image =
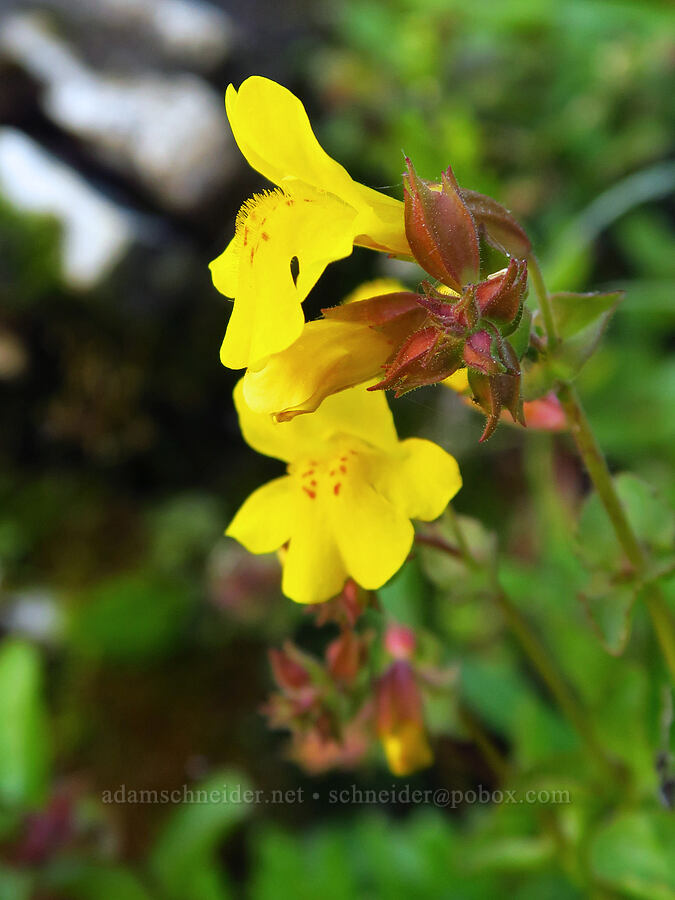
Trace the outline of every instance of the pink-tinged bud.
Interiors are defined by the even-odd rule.
[[[295,659],[292,646],[287,642],[282,650],[271,648],[268,652],[269,659],[274,679],[281,690],[290,693],[296,692],[308,687],[311,683],[310,675],[304,667]]]
[[[461,197],[472,215],[481,233],[490,244],[502,253],[513,257],[524,258],[528,256],[531,250],[531,244],[523,228],[508,210],[492,198],[471,190],[460,189]]]
[[[433,759],[424,724],[422,698],[412,669],[408,661],[400,660],[393,663],[381,677],[377,685],[376,696],[376,717],[377,731],[383,746],[389,767],[394,775],[407,775],[431,764]]]
[[[331,600],[318,604],[312,604],[307,608],[307,612],[316,615],[316,625],[321,626],[333,621],[342,626],[354,627],[365,609],[372,603],[374,595],[361,588],[353,579],[348,578],[340,594]]]
[[[329,644],[326,650],[326,656],[328,671],[336,680],[347,683],[352,682],[357,676],[364,660],[364,642],[353,630],[349,629],[343,631],[341,635]]]
[[[386,629],[384,639],[384,646],[388,653],[397,660],[410,660],[416,649],[416,638],[412,629],[406,626],[398,624],[391,624]]]
[[[524,401],[523,406],[524,417],[527,426],[535,429],[547,431],[561,431],[567,429],[567,423],[564,411],[556,394],[552,392],[545,396],[531,401]]]
[[[501,374],[505,369],[494,346],[494,336],[482,330],[471,335],[465,343],[463,353],[463,360],[468,369],[487,375]]]
[[[342,727],[340,735],[335,737],[326,737],[317,727],[294,733],[290,755],[305,771],[315,775],[334,769],[347,770],[356,768],[368,754],[372,740],[371,719],[371,710],[367,705]]]
[[[492,436],[498,424],[502,409],[507,409],[516,423],[526,426],[523,411],[523,406],[520,389],[520,374],[511,374],[487,375],[469,370],[469,381],[473,394],[474,401],[481,407],[488,417],[480,442],[484,442]],[[517,366],[517,360],[509,345],[505,342],[504,346],[510,350]]]
[[[405,226],[408,243],[417,261],[430,275],[458,292],[466,284],[476,281],[479,275],[480,261],[478,233],[471,213],[462,199],[456,180],[450,168],[443,175],[439,191],[417,176],[410,159],[406,159],[408,174],[403,176],[405,204]]]
[[[504,272],[490,278],[476,286],[476,299],[482,316],[501,325],[518,322],[522,311],[522,306],[527,287],[527,261],[512,259]]]

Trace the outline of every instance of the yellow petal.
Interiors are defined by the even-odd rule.
[[[450,376],[440,383],[459,393],[466,393],[469,391],[468,370],[467,368],[458,369],[458,370]]]
[[[265,484],[250,495],[239,510],[227,529],[226,534],[238,541],[251,552],[256,554],[272,552],[278,549],[289,539],[293,523],[293,508],[294,486],[293,479],[287,475]]]
[[[392,773],[399,776],[404,776],[431,765],[433,761],[433,755],[423,726],[413,721],[409,721],[401,724],[396,730],[381,737],[388,765]]]
[[[286,348],[301,335],[304,320],[301,304],[328,264],[352,253],[355,212],[348,206],[327,194],[303,192],[288,196],[279,190],[253,197],[240,211],[235,238],[223,255],[211,264],[214,283],[227,288],[236,298],[221,351],[221,362],[232,369],[259,365],[263,359]],[[294,281],[291,264],[295,257],[299,270]],[[236,257],[238,277],[233,277]]]
[[[227,297],[234,298],[237,294],[239,275],[239,267],[241,244],[240,236],[235,234],[223,253],[209,264],[214,285],[218,291]]]
[[[326,397],[375,377],[394,348],[385,336],[362,324],[318,320],[306,324],[300,337],[287,349],[270,357],[262,368],[256,371],[249,369],[244,377],[244,397],[249,406],[256,411],[275,415],[277,421],[288,421],[298,414],[314,412]]]
[[[363,385],[348,389],[327,398],[316,412],[309,416],[298,416],[291,421],[278,423],[268,414],[256,412],[249,407],[244,398],[243,378],[234,389],[234,399],[242,432],[247,443],[260,453],[290,462],[324,450],[327,442],[336,435],[348,435],[382,448],[391,449],[397,446],[397,437],[393,419],[383,392],[368,392]]]
[[[283,564],[282,591],[288,597],[299,603],[315,603],[327,600],[339,593],[347,577],[347,573],[332,532],[329,527],[321,504],[317,498],[311,499],[300,492],[295,501],[295,517],[293,532]]]
[[[355,302],[384,294],[400,292],[406,290],[405,286],[398,280],[389,278],[381,278],[367,281],[360,285],[351,292],[342,300],[342,304],[346,304]]]
[[[398,509],[378,493],[364,477],[359,477],[358,467],[354,465],[354,471],[347,474],[341,482],[338,494],[327,498],[326,505],[335,537],[347,570],[357,583],[367,589],[377,589],[392,577],[403,564],[412,546],[414,531],[409,519]]]
[[[399,509],[411,518],[429,521],[438,518],[461,487],[462,481],[457,462],[450,454],[431,441],[415,438],[401,442],[398,453],[384,459],[376,471],[376,487]]]
[[[363,234],[365,241],[388,251],[410,255],[410,251],[405,236],[403,203],[354,181],[345,169],[325,152],[316,139],[302,102],[283,86],[261,76],[251,76],[243,82],[238,91],[231,84],[226,91],[226,111],[236,142],[250,165],[274,183],[293,193],[295,180],[333,194],[349,204],[362,215],[356,234]]]

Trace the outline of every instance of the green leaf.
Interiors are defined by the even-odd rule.
[[[83,862],[76,860],[59,859],[46,871],[45,880],[51,890],[57,891],[59,896],[66,896],[75,900],[151,900],[151,896],[132,872],[120,866]]]
[[[617,291],[606,293],[584,293],[560,292],[552,294],[550,298],[559,334],[563,340],[573,337],[597,322],[615,309],[622,298],[624,291]]]
[[[577,553],[584,564],[590,571],[589,581],[580,596],[593,628],[607,651],[614,655],[622,654],[630,637],[632,609],[643,584],[633,578],[606,511],[597,494],[593,493],[587,499],[582,509],[577,530]],[[613,479],[618,494],[630,523],[640,541],[656,559],[669,552],[675,539],[675,517],[669,507],[652,490],[649,485],[630,473],[623,473]]]
[[[419,564],[414,559],[405,563],[401,570],[382,588],[378,592],[378,597],[384,609],[398,622],[415,627],[420,626],[423,621],[422,612],[425,605],[425,593],[428,593],[428,587],[424,582]]]
[[[532,359],[526,356],[521,362],[521,394],[524,401],[529,401],[537,399],[549,393],[555,385],[556,379],[556,374],[553,367],[549,364],[549,360],[542,356]]]
[[[675,539],[675,516],[668,504],[658,497],[648,484],[631,473],[623,473],[615,477],[613,481],[628,518],[638,538],[653,555],[658,556],[671,551]],[[619,572],[623,566],[623,555],[610,521],[598,495],[592,492],[585,502],[580,516],[577,533],[577,547],[580,558],[588,568],[609,572]]]
[[[30,644],[20,641],[8,641],[0,651],[0,801],[10,806],[32,807],[41,804],[45,799],[49,774],[48,732],[43,697],[41,662],[38,651]]]
[[[87,592],[71,612],[70,633],[73,646],[86,655],[127,661],[161,655],[171,650],[183,632],[192,601],[189,590],[178,580],[150,572],[135,572],[106,580]]]
[[[579,595],[593,629],[607,652],[615,656],[622,655],[630,638],[632,613],[639,591],[638,586],[630,582],[616,584],[604,573],[598,573],[591,581],[590,586]]]
[[[519,360],[523,357],[529,346],[532,320],[532,313],[528,307],[524,305],[520,320],[517,327],[509,337],[509,342]]]
[[[599,879],[633,897],[645,900],[674,900],[675,891],[675,818],[667,812],[655,809],[651,812],[631,812],[618,817],[597,834],[591,846],[590,859],[592,870]]]
[[[0,868],[0,900],[30,900],[34,895],[33,889],[34,885],[34,879],[32,875],[28,873],[11,869],[2,865]]]
[[[561,342],[550,355],[549,364],[552,370],[558,378],[567,379],[574,378],[594,351],[615,309],[624,294],[621,290],[609,293],[594,293],[580,294],[568,292],[562,292],[551,295],[550,299]]]
[[[220,772],[194,788],[195,800],[183,804],[172,814],[161,833],[151,856],[151,869],[162,890],[162,896],[170,900],[226,900],[231,894],[215,855],[218,843],[248,815],[253,796],[250,784],[239,772]]]

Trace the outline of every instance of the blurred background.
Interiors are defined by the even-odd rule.
[[[400,197],[404,150],[430,180],[451,163],[461,185],[493,195],[527,224],[551,288],[628,290],[600,350],[580,374],[579,389],[613,468],[637,472],[663,498],[673,498],[675,363],[673,356],[675,249],[672,229],[674,10],[666,0],[345,0],[333,3],[304,0],[3,0],[0,8],[0,633],[0,898],[125,898],[323,897],[583,897],[571,873],[554,860],[530,808],[436,809],[402,803],[336,806],[324,800],[268,806],[102,803],[106,789],[170,789],[228,782],[270,790],[390,786],[394,780],[375,752],[353,772],[304,773],[287,755],[285,734],[269,731],[259,709],[272,688],[266,648],[290,637],[312,650],[326,641],[301,610],[280,596],[276,560],[248,556],[221,534],[247,493],[281,469],[243,445],[230,397],[237,376],[217,359],[230,305],[212,286],[207,266],[229,241],[239,204],[263,183],[237,152],[224,114],[223,91],[252,73],[273,77],[302,97],[323,146],[359,180]],[[456,509],[493,527],[509,557],[502,578],[529,616],[555,632],[554,653],[642,787],[632,797],[649,826],[613,822],[588,836],[587,862],[611,895],[675,897],[675,834],[651,795],[660,696],[650,673],[650,636],[640,617],[627,655],[618,662],[602,649],[576,596],[584,574],[573,552],[570,517],[587,487],[567,438],[502,428],[487,446],[476,446],[484,421],[444,388],[416,392],[394,404],[400,433],[431,436],[458,457],[465,480]],[[510,642],[497,615],[472,594],[414,562],[382,596],[396,617],[437,636],[446,663],[463,665],[462,698],[503,750],[534,771],[567,772],[582,793],[586,776],[574,737]],[[426,788],[468,789],[497,782],[471,738],[447,710],[438,712],[435,766],[408,781]],[[407,275],[384,257],[359,249],[329,270],[306,304],[310,314],[338,301],[366,278]],[[580,835],[597,812],[590,792],[564,814],[563,829]],[[618,862],[626,845],[637,848],[638,866]]]

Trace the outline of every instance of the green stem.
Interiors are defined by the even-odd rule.
[[[627,516],[616,490],[603,453],[596,439],[574,387],[568,383],[561,383],[556,392],[565,412],[570,429],[580,455],[614,529],[618,541],[637,575],[642,575],[647,567],[647,558]],[[675,681],[675,626],[660,590],[655,586],[649,586],[645,592],[645,601],[662,653],[671,675]],[[536,257],[532,254],[529,258],[529,270],[541,310],[549,346],[559,341],[549,295]]]
[[[459,716],[469,735],[480,750],[485,760],[502,784],[507,782],[511,772],[509,764],[473,714],[466,707],[460,706],[459,711]]]
[[[528,622],[501,588],[495,592],[494,598],[510,628],[533,665],[536,669],[552,695],[603,770],[616,767],[615,761],[610,760],[598,741],[592,727],[572,690],[554,665],[550,652],[546,649]]]
[[[512,602],[499,584],[495,568],[492,566],[493,598],[501,610],[507,623],[526,654],[548,688],[551,694],[586,745],[593,758],[597,761],[603,771],[609,770],[619,775],[619,764],[609,757],[596,738],[593,727],[572,690],[555,666],[551,654],[542,643],[526,619]],[[448,515],[458,546],[450,548],[452,555],[456,557],[458,549],[468,565],[474,568],[481,565],[471,552],[460,523],[454,512],[448,507]],[[434,546],[442,552],[449,552],[437,542]]]
[[[535,291],[542,316],[545,330],[550,347],[557,343],[559,339],[552,307],[541,269],[537,257],[532,252],[528,258],[528,271]]]
[[[452,506],[448,505],[446,509],[445,515],[450,524],[461,555],[469,566],[475,569],[480,567],[479,563],[473,555],[471,551],[458,518]]]
[[[558,397],[564,409],[570,430],[580,455],[596,490],[610,519],[618,540],[636,572],[640,572],[645,568],[646,560],[643,550],[634,532],[615,489],[604,455],[598,444],[574,387],[568,384],[563,384],[557,389]]]

